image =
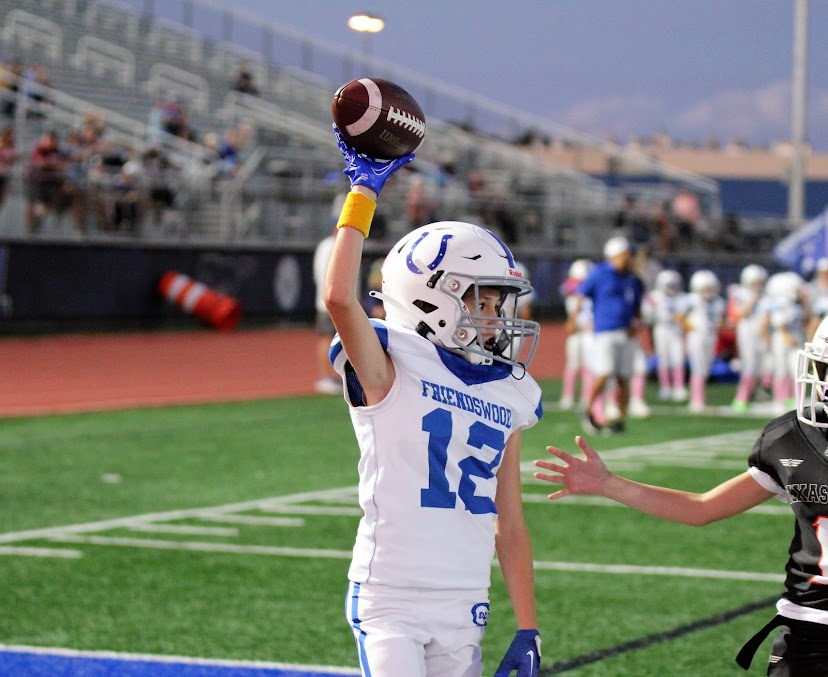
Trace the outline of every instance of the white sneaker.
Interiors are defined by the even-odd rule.
[[[684,387],[673,388],[672,395],[672,402],[683,402],[687,400],[689,395],[687,389]]]
[[[613,421],[619,419],[621,415],[617,403],[609,399],[604,405],[603,410],[604,418],[609,421]]]
[[[640,400],[632,400],[629,402],[628,411],[629,415],[633,418],[645,418],[651,415],[651,410],[645,401],[638,399]]]
[[[330,377],[319,378],[315,383],[314,388],[317,393],[331,395],[338,395],[343,393],[342,383]]]
[[[561,410],[568,410],[572,409],[573,405],[574,405],[573,398],[569,397],[562,397],[559,402],[559,406]]]
[[[689,408],[690,413],[701,413],[705,411],[705,404],[698,402],[690,402],[688,409]]]
[[[670,388],[660,388],[659,393],[659,399],[662,401],[667,401],[671,399],[671,392]]]

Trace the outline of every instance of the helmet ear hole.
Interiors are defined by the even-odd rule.
[[[412,302],[414,306],[415,306],[421,310],[426,314],[429,314],[437,310],[439,308],[437,306],[429,302],[425,301],[421,299],[417,299]]]

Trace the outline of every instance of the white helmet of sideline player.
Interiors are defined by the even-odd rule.
[[[582,259],[578,259],[572,262],[568,270],[568,278],[580,281],[586,279],[593,265],[591,260],[583,258]]]
[[[818,428],[828,428],[828,418],[824,406],[825,401],[828,396],[828,382],[826,382],[826,368],[828,368],[828,318],[824,318],[819,324],[811,341],[806,343],[798,352],[795,379],[795,397],[797,413],[797,418],[802,422]]]
[[[720,283],[718,277],[710,270],[705,269],[696,271],[691,277],[689,285],[691,292],[698,294],[704,298],[709,299],[719,293],[720,289]]]
[[[768,272],[763,266],[756,264],[749,264],[743,268],[740,274],[740,284],[744,286],[763,284],[768,280]]]
[[[667,295],[671,296],[676,294],[681,290],[682,284],[682,280],[681,276],[677,271],[669,269],[660,270],[656,277],[655,284],[656,289]]]
[[[428,224],[409,233],[393,246],[382,266],[382,293],[373,293],[384,302],[387,322],[416,331],[438,345],[458,353],[474,364],[488,364],[498,361],[515,366],[528,366],[536,350],[539,333],[538,322],[515,318],[516,297],[531,293],[532,287],[517,267],[513,256],[507,245],[487,229],[467,223],[449,221]],[[501,293],[500,319],[496,321],[497,333],[495,338],[484,341],[480,334],[492,331],[492,317],[476,314],[481,287],[498,289]],[[462,298],[471,289],[476,294],[472,309]]]
[[[803,278],[797,273],[789,271],[772,274],[767,282],[765,289],[765,293],[771,298],[790,303],[794,303],[799,301],[801,291],[805,283]]]

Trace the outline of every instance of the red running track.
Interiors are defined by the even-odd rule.
[[[0,338],[0,370],[3,386],[0,390],[0,417],[91,411],[150,406],[242,400],[312,394],[315,378],[315,356],[316,336],[312,329],[264,329],[224,333],[202,330],[182,332],[63,335],[35,338]],[[564,359],[564,329],[560,324],[543,324],[538,351],[529,372],[537,379],[557,377],[562,374]]]

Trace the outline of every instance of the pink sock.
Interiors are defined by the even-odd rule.
[[[591,393],[593,384],[593,377],[592,372],[587,368],[582,369],[581,401],[585,404],[588,402],[589,394]]]
[[[575,386],[577,374],[577,371],[569,367],[566,367],[563,374],[562,397],[572,399],[574,398]]]
[[[705,378],[695,374],[690,377],[691,393],[691,399],[693,403],[704,405],[705,401]]]
[[[662,390],[669,391],[670,387],[670,371],[668,367],[664,366],[659,366],[658,371],[658,375],[660,387]]]
[[[645,386],[646,384],[645,374],[634,374],[632,377],[630,387],[631,399],[635,401],[644,401]]]
[[[748,375],[744,375],[740,378],[735,399],[735,401],[747,403],[749,400],[755,386],[755,377]]]
[[[683,366],[678,366],[673,368],[673,380],[674,388],[685,388],[685,375]]]

